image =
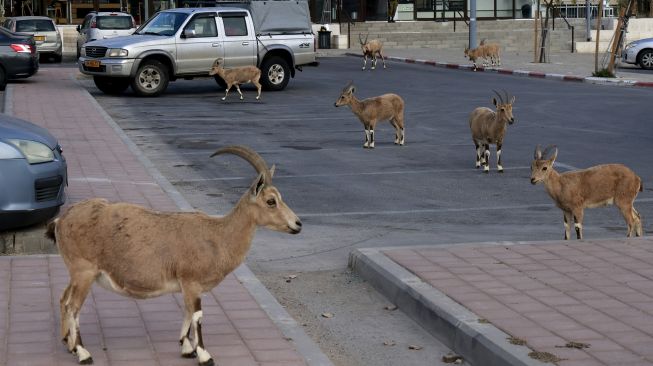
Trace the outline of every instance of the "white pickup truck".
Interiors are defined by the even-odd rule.
[[[96,86],[105,94],[120,94],[130,86],[138,96],[157,96],[165,91],[170,81],[209,76],[209,71],[215,59],[222,58],[225,68],[249,65],[257,65],[262,71],[261,83],[266,90],[283,90],[301,66],[317,66],[315,55],[315,40],[312,31],[306,1],[253,1],[249,3],[226,4],[210,8],[177,8],[158,12],[130,36],[93,41],[83,45],[78,64],[81,72],[93,76]],[[222,87],[227,86],[218,75],[216,82]]]

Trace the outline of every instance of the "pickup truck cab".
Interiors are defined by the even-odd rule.
[[[261,83],[266,90],[283,90],[296,70],[305,65],[316,65],[314,38],[312,32],[289,32],[257,34],[249,9],[234,7],[217,7],[213,8],[178,8],[158,12],[130,36],[95,41],[84,44],[79,61],[79,68],[82,73],[92,75],[97,88],[108,94],[120,94],[130,86],[138,96],[157,96],[165,91],[170,81],[208,76],[214,60],[221,58],[225,68],[252,65],[259,67],[262,71]],[[225,87],[224,81],[216,76],[216,81],[220,86]]]

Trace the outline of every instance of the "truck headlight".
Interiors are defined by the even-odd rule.
[[[28,140],[14,139],[6,140],[14,145],[26,158],[30,164],[35,164],[53,161],[54,159],[54,153],[48,146],[38,142]]]
[[[624,52],[625,51],[637,45],[635,42],[630,42],[632,43],[628,43],[624,48]]]
[[[127,57],[128,55],[128,50],[124,49],[109,49],[107,53],[107,57]]]

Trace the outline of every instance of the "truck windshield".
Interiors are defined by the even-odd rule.
[[[135,34],[144,35],[144,34],[153,35],[171,36],[175,34],[188,16],[188,14],[173,12],[159,12],[138,30]]]

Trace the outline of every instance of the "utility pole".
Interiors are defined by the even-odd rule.
[[[596,29],[597,29],[596,33],[596,37],[595,56],[595,72],[597,72],[597,74],[599,70],[598,61],[599,47],[600,35],[601,23],[603,7],[603,0],[599,0],[599,7],[597,21]]]
[[[586,0],[586,7],[585,5],[586,14],[585,19],[586,17],[586,33],[587,37],[586,41],[590,42],[592,38],[590,28],[591,13],[590,4],[590,0]]]
[[[469,49],[476,48],[477,43],[477,39],[476,8],[476,0],[470,0],[470,11],[469,34]]]

